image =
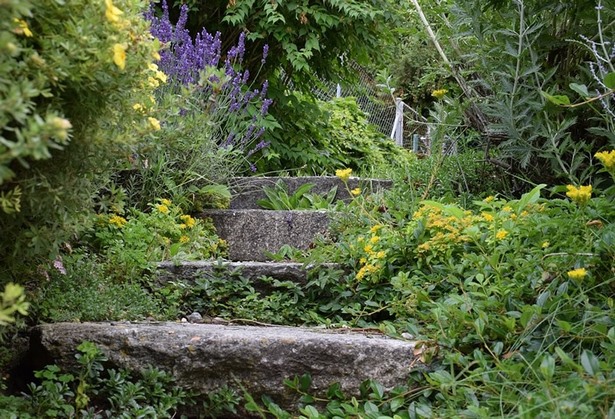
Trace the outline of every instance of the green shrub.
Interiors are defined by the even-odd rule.
[[[37,292],[35,304],[38,310],[38,319],[46,321],[88,321],[142,319],[148,317],[176,318],[180,307],[179,297],[184,293],[173,285],[163,286],[154,282],[157,263],[164,260],[199,260],[221,257],[226,252],[226,243],[216,235],[211,221],[198,219],[182,212],[178,206],[166,199],[160,199],[157,204],[151,204],[149,213],[133,210],[124,217],[120,208],[114,205],[111,212],[98,215],[93,225],[76,248],[59,255],[49,273],[50,277]],[[77,282],[80,286],[75,288]]]
[[[124,369],[104,369],[103,364],[107,359],[97,347],[90,342],[84,342],[77,347],[79,352],[76,356],[80,369],[73,373],[64,371],[56,365],[50,365],[34,374],[38,382],[29,384],[28,391],[21,397],[0,395],[0,408],[6,418],[81,417],[87,418],[104,417],[129,418],[142,417],[173,417],[182,406],[193,404],[192,395],[175,384],[173,377],[161,370],[151,367],[135,373]]]
[[[9,1],[0,10],[0,51],[0,92],[7,106],[0,108],[0,199],[4,213],[0,218],[2,267],[9,277],[27,269],[31,274],[39,263],[52,260],[63,242],[67,241],[86,224],[95,193],[105,184],[112,169],[127,162],[130,155],[127,145],[148,136],[155,129],[146,116],[136,113],[132,104],[145,101],[154,89],[146,81],[157,74],[150,65],[157,56],[157,44],[148,33],[147,24],[142,17],[144,2],[138,0],[98,3],[81,0],[43,2],[35,6],[33,2]]]
[[[15,322],[16,314],[27,315],[28,313],[29,304],[26,300],[24,288],[19,285],[9,283],[4,287],[4,291],[0,293],[0,328],[7,325]]]
[[[540,185],[517,200],[507,200],[492,196],[475,202],[468,209],[453,203],[405,201],[389,195],[388,200],[357,197],[348,215],[337,222],[333,243],[312,252],[316,261],[340,261],[354,271],[356,283],[349,288],[362,295],[363,303],[356,306],[355,324],[393,321],[398,331],[381,323],[387,332],[410,334],[420,341],[418,351],[421,362],[431,363],[436,360],[443,365],[432,372],[417,377],[415,383],[426,388],[411,396],[416,412],[426,416],[455,417],[460,415],[522,417],[537,417],[554,412],[571,417],[595,416],[609,410],[615,401],[609,389],[613,381],[615,329],[612,295],[615,282],[614,221],[612,189],[596,193],[587,185],[581,187],[553,188],[556,193],[567,190],[568,199],[541,200],[540,192],[544,185]],[[351,314],[350,300],[338,301],[338,310]],[[600,156],[606,168],[610,163],[609,152]]]
[[[386,168],[391,159],[399,158],[399,153],[392,141],[377,131],[376,127],[368,123],[366,116],[359,108],[354,98],[336,98],[329,102],[315,101],[296,93],[287,106],[287,117],[294,120],[294,130],[281,133],[276,131],[272,135],[281,135],[264,152],[264,156],[258,166],[261,171],[289,171],[295,174],[318,175],[334,173],[336,169],[347,167],[352,168],[360,174],[372,174],[374,167]]]

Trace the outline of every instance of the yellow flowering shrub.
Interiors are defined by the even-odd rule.
[[[441,99],[445,96],[448,91],[447,89],[438,89],[433,91],[432,90],[431,96],[436,98],[437,99]]]
[[[615,150],[608,151],[604,151],[596,153],[595,156],[602,164],[606,170],[615,176]]]
[[[226,242],[217,236],[211,220],[195,218],[188,214],[184,214],[180,208],[168,199],[160,199],[157,203],[151,204],[152,212],[142,212],[134,209],[127,214],[110,213],[98,215],[94,234],[96,238],[95,242],[101,252],[106,254],[112,265],[118,265],[117,275],[121,275],[133,270],[144,269],[146,264],[178,257],[184,260],[200,260],[225,256],[228,249]]]
[[[370,280],[377,283],[383,273],[384,266],[386,262],[387,251],[386,249],[387,243],[381,240],[383,234],[388,237],[390,232],[381,230],[385,227],[381,224],[376,224],[370,228],[368,236],[363,235],[359,235],[356,240],[356,244],[352,246],[356,251],[355,257],[357,257],[359,264],[359,268],[355,276],[358,281],[366,280]]]
[[[89,216],[83,208],[92,208],[96,193],[106,186],[113,172],[128,168],[134,145],[153,133],[154,129],[147,117],[155,117],[157,112],[150,98],[154,90],[147,83],[147,78],[151,76],[162,82],[159,72],[151,66],[158,56],[159,42],[149,34],[149,25],[143,13],[150,3],[142,0],[108,0],[100,1],[78,0],[31,2],[24,0],[5,2],[0,8],[0,57],[0,97],[8,106],[0,107],[0,202],[0,212],[12,212],[14,217],[0,217],[0,255],[10,255],[0,261],[3,270],[16,271],[5,264],[29,265],[26,261],[36,259],[35,265],[56,252],[59,247],[71,237],[79,235]],[[135,102],[143,105],[142,112],[132,108]]]
[[[576,280],[580,280],[587,276],[587,270],[584,268],[578,268],[567,272],[567,276],[571,279]]]

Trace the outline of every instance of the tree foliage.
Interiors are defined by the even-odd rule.
[[[327,77],[339,77],[339,72],[345,70],[339,64],[342,57],[366,63],[381,56],[383,38],[387,38],[394,16],[386,0],[329,0],[323,1],[303,0],[281,1],[259,0],[235,1],[216,0],[204,2],[193,0],[185,2],[192,11],[189,22],[194,32],[205,26],[210,32],[221,31],[224,46],[233,45],[241,32],[245,32],[250,45],[246,54],[246,62],[250,70],[259,68],[263,46],[268,45],[269,59],[262,74],[265,79],[281,69],[286,76],[291,76],[294,83],[298,85],[306,84],[306,75],[314,73]],[[183,2],[173,1],[177,8]]]

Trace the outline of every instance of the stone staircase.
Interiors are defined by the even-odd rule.
[[[149,363],[172,372],[180,384],[204,392],[218,389],[225,385],[245,388],[257,399],[265,394],[284,407],[291,408],[297,400],[283,387],[283,381],[307,373],[311,375],[315,393],[325,393],[330,383],[339,382],[343,390],[351,394],[358,392],[359,384],[370,377],[389,388],[405,383],[411,371],[421,367],[415,356],[415,342],[390,338],[375,330],[332,329],[262,325],[239,325],[220,319],[204,321],[197,316],[185,322],[131,322],[46,324],[37,327],[34,333],[32,354],[60,364],[74,364],[75,349],[82,340],[90,340],[100,347],[114,366],[140,369]],[[326,233],[330,215],[325,211],[278,211],[258,209],[256,202],[264,196],[262,186],[275,184],[278,178],[247,178],[234,181],[234,197],[228,210],[207,210],[200,216],[212,218],[220,236],[228,241],[230,261],[206,261],[159,264],[160,281],[174,280],[189,283],[200,277],[227,270],[255,282],[263,276],[303,283],[309,270],[317,268],[294,262],[268,261],[268,252],[274,253],[284,245],[307,249],[316,235]],[[305,182],[315,183],[312,193],[325,193],[337,185],[338,199],[350,199],[349,193],[339,179],[332,177],[285,178],[290,193]],[[390,187],[390,181],[350,178],[349,188],[360,187],[365,191]]]

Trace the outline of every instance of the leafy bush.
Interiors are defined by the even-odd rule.
[[[29,384],[28,393],[21,397],[9,396],[0,396],[0,407],[6,418],[77,417],[91,418],[106,417],[128,418],[141,417],[173,417],[182,406],[193,404],[192,395],[188,392],[175,385],[173,377],[157,368],[151,367],[137,373],[122,369],[104,369],[103,364],[107,359],[98,348],[90,342],[84,342],[77,347],[79,352],[76,356],[80,370],[75,374],[63,371],[57,365],[50,365],[34,374],[38,382]]]
[[[164,305],[153,293],[145,290],[142,282],[134,278],[123,278],[119,281],[113,276],[115,265],[110,263],[100,256],[82,251],[76,251],[70,255],[64,255],[62,263],[56,263],[57,268],[49,272],[49,280],[33,293],[33,316],[40,321],[57,322],[74,321],[142,320],[149,317],[164,318],[175,318],[175,307]],[[140,276],[145,276],[148,272],[140,272]],[[140,279],[144,281],[146,277]]]
[[[4,287],[4,291],[0,293],[0,327],[2,327],[15,322],[16,314],[27,315],[28,313],[29,304],[26,299],[23,287],[10,282]]]
[[[167,199],[160,199],[157,204],[150,204],[150,212],[144,212],[133,209],[125,219],[119,211],[99,215],[91,235],[92,243],[99,253],[105,257],[109,266],[114,266],[113,271],[108,274],[119,280],[131,278],[138,278],[142,271],[146,270],[156,263],[167,259],[196,260],[220,257],[224,255],[226,250],[226,243],[217,236],[213,225],[209,219],[199,219],[183,213],[179,207]]]
[[[589,108],[579,107],[562,110],[548,103],[542,92],[564,93],[579,89],[583,85],[592,86],[590,90],[603,91],[603,77],[593,80],[598,68],[612,72],[612,52],[601,52],[610,47],[603,43],[613,39],[613,27],[601,24],[613,15],[612,5],[593,1],[560,2],[556,1],[524,1],[504,2],[495,0],[481,3],[474,0],[456,0],[448,3],[455,12],[444,17],[433,17],[451,37],[450,53],[468,69],[466,91],[473,89],[470,100],[479,99],[485,126],[475,126],[483,135],[483,146],[489,151],[495,151],[494,161],[507,166],[510,172],[533,183],[586,182],[591,173],[588,155],[606,144],[613,144],[612,123],[606,111],[600,112],[599,107]],[[583,69],[589,61],[589,72]],[[611,102],[612,98],[606,97],[603,102]]]
[[[341,167],[349,167],[360,173],[371,174],[375,166],[385,172],[392,159],[405,159],[392,141],[377,131],[376,127],[368,123],[366,116],[359,108],[354,98],[336,98],[329,102],[313,101],[306,96],[295,94],[286,109],[287,117],[294,120],[295,127],[282,133],[277,131],[271,134],[282,136],[271,143],[258,167],[263,171],[290,171],[294,173],[311,175],[331,174]]]
[[[184,293],[171,284],[164,286],[155,283],[154,279],[157,263],[164,260],[198,260],[221,257],[226,251],[226,243],[216,235],[210,220],[202,220],[183,213],[178,206],[163,198],[156,204],[150,204],[150,213],[132,209],[125,218],[116,206],[113,212],[98,215],[93,227],[75,249],[71,249],[58,256],[49,272],[49,280],[36,293],[37,319],[47,321],[90,321],[140,319],[151,317],[176,319],[181,303],[179,299]],[[79,283],[81,287],[75,288],[74,283]]]
[[[410,215],[412,206],[397,201],[405,210],[393,207],[394,201],[388,201],[385,213],[379,211],[383,203],[357,198],[349,218],[338,221],[338,239],[327,247],[315,250],[316,260],[335,260],[349,265],[355,272],[355,289],[368,298],[359,314],[365,322],[392,320],[401,331],[408,333],[420,341],[420,359],[426,363],[438,358],[444,367],[417,379],[416,385],[428,384],[426,389],[412,396],[417,414],[448,417],[462,414],[520,416],[532,411],[532,416],[555,411],[568,416],[593,416],[615,402],[607,387],[612,383],[614,331],[612,295],[615,257],[613,250],[615,212],[612,207],[612,191],[608,190],[593,198],[591,186],[566,187],[568,199],[539,200],[541,185],[517,200],[508,201],[491,196],[476,202],[469,210],[454,204],[425,201]],[[599,156],[608,163],[607,152]]]
[[[309,191],[316,185],[311,183],[306,183],[300,186],[296,191],[291,194],[287,191],[286,183],[281,179],[276,182],[274,188],[266,186],[262,189],[268,198],[257,201],[258,205],[265,209],[276,210],[324,209],[330,208],[335,199],[337,191],[337,186],[333,187],[326,195],[310,194]]]
[[[146,21],[142,18],[143,4],[140,0],[98,3],[81,0],[71,0],[64,2],[46,2],[35,5],[28,1],[10,1],[1,8],[0,48],[3,52],[0,64],[0,89],[7,105],[1,109],[0,190],[3,212],[11,213],[0,218],[2,269],[8,271],[9,278],[25,269],[34,270],[39,263],[54,258],[60,246],[79,230],[85,222],[95,194],[107,181],[113,167],[124,161],[129,153],[125,146],[148,135],[152,131],[145,117],[134,113],[133,104],[144,100],[153,90],[144,82],[155,73],[148,67],[157,56],[158,43],[148,36]]]

